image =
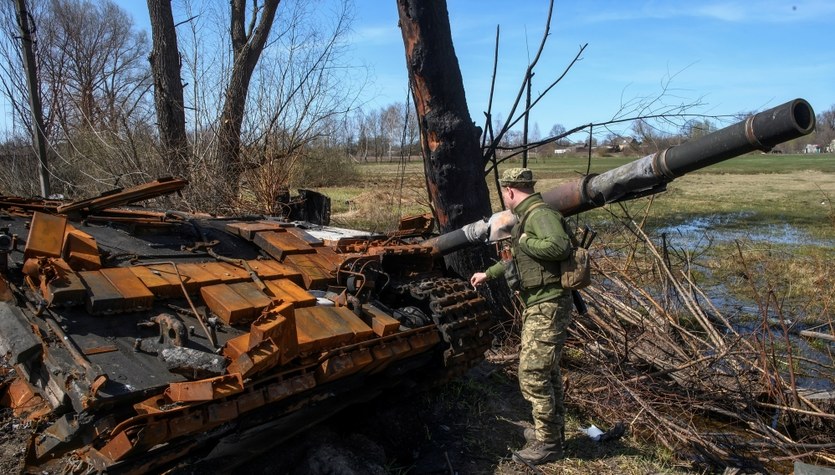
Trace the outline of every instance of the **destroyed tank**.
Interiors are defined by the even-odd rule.
[[[463,280],[445,269],[441,257],[460,248],[504,237],[514,218],[506,211],[448,234],[428,239],[431,218],[405,220],[399,231],[383,236],[310,223],[327,220],[328,212],[315,192],[305,192],[284,217],[249,216],[217,217],[172,211],[157,212],[128,205],[184,188],[184,180],[164,179],[73,203],[0,196],[0,295],[0,353],[4,355],[3,401],[17,416],[38,422],[24,461],[25,472],[74,472],[142,473],[165,470],[186,459],[218,460],[217,467],[287,438],[349,405],[367,400],[406,379],[425,385],[457,376],[482,359],[491,342],[491,311],[486,301]],[[605,204],[661,191],[666,183],[685,173],[752,150],[762,150],[813,131],[815,115],[806,101],[797,99],[695,141],[641,159],[601,175],[589,176],[544,192],[547,201],[568,215]]]

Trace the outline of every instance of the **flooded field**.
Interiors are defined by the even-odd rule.
[[[755,217],[755,212],[737,212],[695,217],[684,222],[659,228],[654,231],[655,236],[666,235],[669,242],[678,247],[690,250],[703,246],[710,242],[717,243],[725,243],[741,240],[768,243],[774,245],[800,245],[835,248],[835,240],[818,238],[790,223],[779,223],[756,227],[740,227],[740,223],[748,221]]]
[[[803,294],[781,285],[782,276],[773,269],[788,268],[802,260],[810,260],[809,256],[800,252],[799,248],[819,248],[825,252],[835,250],[835,240],[815,237],[801,227],[786,223],[744,227],[739,224],[757,220],[755,212],[737,212],[695,217],[678,224],[660,227],[651,231],[652,238],[665,243],[671,250],[711,255],[714,262],[736,258],[721,257],[722,254],[732,253],[738,242],[746,248],[767,249],[771,262],[764,266],[753,263],[751,267],[761,274],[748,276],[730,275],[715,270],[722,265],[697,261],[694,265],[701,272],[703,290],[713,305],[727,317],[741,334],[754,336],[766,348],[789,349],[794,358],[792,376],[800,389],[811,390],[835,391],[835,378],[832,371],[835,360],[835,342],[801,333],[812,332],[833,335],[832,312],[820,313],[815,301],[828,299],[827,290],[815,295],[815,289],[808,289],[813,295]],[[739,292],[740,280],[766,282],[764,290],[768,295],[757,300],[747,292],[750,286],[743,284],[744,293]],[[788,377],[788,363],[784,363]]]

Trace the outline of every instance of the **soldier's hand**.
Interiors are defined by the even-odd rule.
[[[476,287],[487,280],[487,274],[483,272],[478,272],[474,274],[473,275],[470,280],[471,285],[475,288]]]

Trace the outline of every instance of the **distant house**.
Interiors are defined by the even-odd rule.
[[[827,148],[826,152],[829,153],[835,153],[835,139],[833,139]]]
[[[631,150],[635,151],[639,150],[642,144],[637,138],[633,137],[626,137],[621,144],[622,150]]]
[[[564,154],[569,152],[569,149],[563,148],[557,148],[559,149],[555,149],[554,152],[555,155],[559,155]]]
[[[612,152],[616,152],[633,151],[638,150],[641,144],[638,140],[633,137],[622,137],[612,142],[612,144],[607,151]]]
[[[810,154],[821,153],[822,149],[821,145],[819,144],[806,144],[805,148],[803,149],[803,153]]]

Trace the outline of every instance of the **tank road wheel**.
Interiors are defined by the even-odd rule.
[[[476,364],[483,360],[485,351],[491,347],[493,337],[489,331],[494,319],[486,300],[482,297],[466,282],[460,279],[447,277],[433,277],[394,285],[391,289],[399,302],[408,301],[431,316],[432,321],[437,327],[444,341],[443,362],[447,379],[457,377]]]

